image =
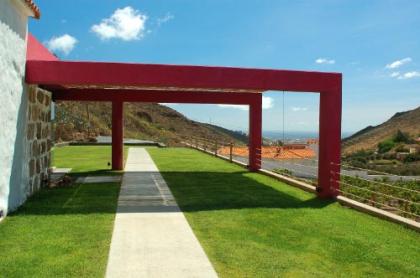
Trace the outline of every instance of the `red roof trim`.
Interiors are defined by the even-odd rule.
[[[40,18],[40,10],[37,6],[33,1],[34,0],[24,0],[25,4],[33,11],[34,15],[35,18],[38,19]]]
[[[49,53],[48,49],[43,46],[41,42],[40,42],[30,33],[28,33],[27,52],[27,60],[34,60],[51,61],[55,61],[60,60],[50,52]]]

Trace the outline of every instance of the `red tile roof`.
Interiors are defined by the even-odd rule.
[[[261,152],[261,156],[264,158],[279,159],[277,160],[288,159],[304,159],[315,158],[316,154],[313,150],[309,148],[299,149],[286,149],[282,147],[263,146]],[[233,147],[232,151],[234,155],[243,156],[249,156],[249,151],[247,147]],[[223,147],[218,150],[218,152],[223,155],[229,155],[230,151],[230,147]]]
[[[34,15],[35,18],[38,19],[40,18],[40,11],[36,4],[35,4],[33,0],[24,0],[25,4],[33,11]]]

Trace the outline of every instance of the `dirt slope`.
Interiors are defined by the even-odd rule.
[[[166,106],[152,103],[126,103],[124,107],[124,122],[125,126],[124,137],[131,138],[159,141],[170,145],[178,145],[184,138],[199,137],[204,137],[209,139],[228,142],[247,143],[247,136],[242,133],[229,130],[219,127],[190,120],[180,113]],[[111,103],[79,102],[58,102],[56,106],[55,133],[55,139],[59,141],[82,140],[88,140],[99,135],[111,135]]]
[[[404,112],[397,113],[387,121],[377,126],[369,126],[349,137],[343,140],[342,149],[343,154],[348,154],[363,149],[367,150],[371,149],[375,149],[378,143],[394,136],[398,130],[402,131],[409,134],[413,137],[420,137],[420,107],[416,108],[416,109]]]

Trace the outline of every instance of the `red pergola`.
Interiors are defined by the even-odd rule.
[[[26,70],[26,83],[36,84],[52,92],[54,100],[89,101],[112,101],[112,169],[123,169],[123,102],[197,103],[204,104],[230,104],[249,105],[249,167],[252,172],[261,168],[262,120],[262,92],[269,90],[320,93],[319,139],[318,194],[322,197],[335,197],[339,186],[337,177],[332,178],[332,172],[339,172],[341,133],[341,112],[342,74],[335,73],[264,69],[175,65],[143,64],[113,63],[59,60],[40,44],[33,36],[29,34]]]

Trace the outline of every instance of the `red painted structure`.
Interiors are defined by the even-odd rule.
[[[341,97],[342,75],[338,73],[261,69],[175,65],[141,64],[60,61],[46,50],[34,37],[30,36],[26,69],[26,83],[36,84],[52,92],[54,100],[95,101],[111,101],[113,106],[112,133],[112,164],[114,169],[123,169],[123,102],[208,103],[249,105],[249,169],[256,172],[261,166],[262,122],[262,92],[269,90],[320,93],[320,106],[319,171],[318,175],[319,197],[333,197],[337,195],[338,183],[333,180],[340,180],[336,177],[332,179],[332,172],[340,172],[336,165],[340,164],[341,120]]]

